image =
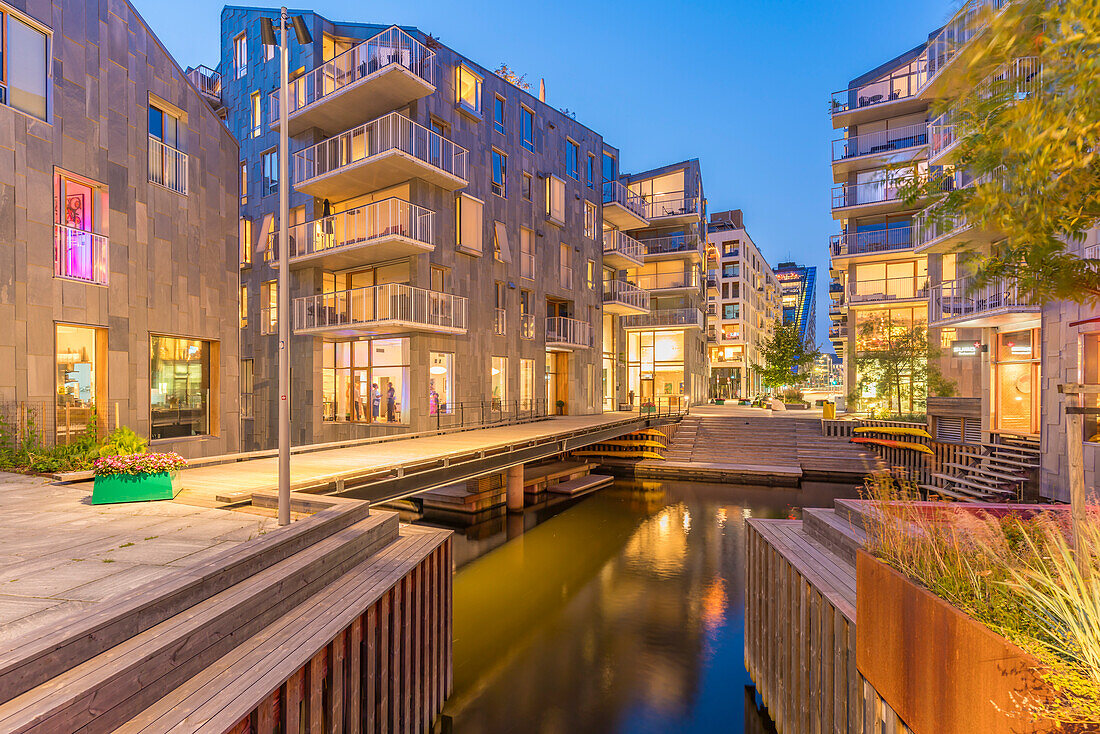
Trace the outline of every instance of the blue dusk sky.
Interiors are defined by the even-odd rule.
[[[787,260],[818,267],[817,333],[821,348],[831,352],[827,339],[828,237],[839,230],[830,215],[830,141],[839,136],[831,127],[826,106],[832,92],[846,87],[849,80],[913,47],[951,16],[959,0],[851,0],[843,4],[819,0],[791,0],[661,3],[652,1],[556,0],[552,2],[359,1],[321,0],[309,8],[333,20],[416,26],[485,67],[496,68],[502,61],[528,78],[534,91],[544,77],[548,104],[568,109],[622,152],[622,171],[642,170],[697,156],[701,162],[709,211],[743,208],[748,231],[772,265]],[[131,0],[180,65],[217,65],[221,3],[214,0]]]

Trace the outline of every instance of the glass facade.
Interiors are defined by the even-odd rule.
[[[153,335],[150,339],[151,350],[150,369],[150,438],[155,439],[207,435],[210,431],[210,342],[199,340]]]
[[[491,386],[493,407],[498,410],[503,402],[508,399],[507,390],[507,358],[502,356],[493,356],[491,359]]]
[[[328,342],[322,346],[322,388],[323,392],[322,415],[324,421],[367,423],[371,422],[408,423],[411,408],[409,401],[409,341],[406,337],[352,341]]]
[[[1040,332],[1037,328],[1013,332],[998,333],[996,338],[994,370],[994,430],[1030,434],[1039,432],[1039,418]]]
[[[535,360],[520,358],[519,383],[519,398],[523,407],[528,407],[532,406],[535,399]]]
[[[628,388],[632,402],[643,406],[656,403],[657,398],[682,397],[688,395],[685,383],[684,348],[684,331],[665,331],[627,333],[627,360]]]
[[[428,398],[429,415],[445,414],[453,412],[453,386],[454,380],[453,353],[429,352],[429,377]]]
[[[102,372],[102,366],[97,363],[97,329],[92,328],[57,324],[55,333],[57,416],[56,421],[58,440],[62,442],[82,433],[91,419],[105,376]]]

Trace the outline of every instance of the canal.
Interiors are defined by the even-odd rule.
[[[685,482],[617,481],[613,486],[591,495],[456,530],[454,553],[458,567],[454,581],[454,686],[439,729],[460,734],[626,732],[774,732],[765,712],[758,711],[743,660],[744,521],[749,517],[797,517],[802,506],[829,506],[835,497],[856,496],[854,487],[818,484],[798,489],[755,488]]]

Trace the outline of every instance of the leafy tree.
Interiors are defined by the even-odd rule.
[[[943,376],[936,364],[941,352],[930,340],[924,322],[894,321],[888,312],[872,315],[859,324],[856,345],[852,358],[856,367],[857,385],[848,401],[855,404],[867,401],[862,397],[872,385],[877,396],[874,401],[891,416],[923,411],[928,394],[950,397],[956,390],[955,384]]]
[[[506,81],[521,89],[526,90],[530,89],[530,83],[526,82],[527,74],[519,75],[504,63],[493,72]]]
[[[796,324],[785,324],[778,320],[772,332],[765,340],[762,347],[764,365],[753,364],[753,368],[760,376],[765,386],[771,388],[801,384],[809,378],[809,371],[804,369],[820,354],[803,340]]]
[[[911,203],[924,199],[936,205],[933,221],[943,224],[961,221],[1004,238],[975,259],[977,287],[1001,277],[1015,281],[1023,295],[1038,304],[1057,299],[1093,304],[1100,299],[1100,261],[1081,258],[1067,248],[1067,243],[1079,242],[1100,217],[1100,2],[1080,1],[1017,0],[996,13],[987,8],[977,21],[987,26],[967,44],[943,74],[945,88],[968,90],[963,94],[935,105],[932,117],[948,112],[957,138],[956,166],[972,175],[976,183],[962,188],[947,184],[954,173],[949,167],[922,180],[914,178],[901,191]],[[964,243],[960,249],[979,251],[972,243]]]

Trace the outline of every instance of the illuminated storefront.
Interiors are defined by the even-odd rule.
[[[106,383],[103,365],[98,355],[106,350],[106,330],[86,327],[58,324],[56,328],[55,341],[57,433],[59,441],[66,442],[69,438],[83,433],[93,414],[96,405],[105,402]]]
[[[994,353],[993,376],[994,401],[993,430],[1027,434],[1038,434],[1039,427],[1040,329],[1027,329],[1021,331],[997,333]]]
[[[151,427],[150,438],[154,439],[187,437],[210,434],[211,342],[200,340],[155,335],[150,338],[151,351],[150,370],[151,395],[150,399]]]
[[[632,331],[627,333],[627,364],[628,390],[634,403],[645,403],[660,399],[685,396],[684,331]]]
[[[322,413],[324,421],[408,423],[410,414],[409,391],[409,338],[388,338],[353,341],[328,342],[323,345],[323,369],[322,373],[323,401]],[[442,394],[435,388],[437,395],[447,395],[450,383],[449,379],[441,379],[439,384],[447,386]],[[429,407],[432,399],[430,392],[424,397],[422,410]],[[444,365],[448,372],[439,378],[449,377],[451,367]],[[442,401],[449,404],[449,395]]]

